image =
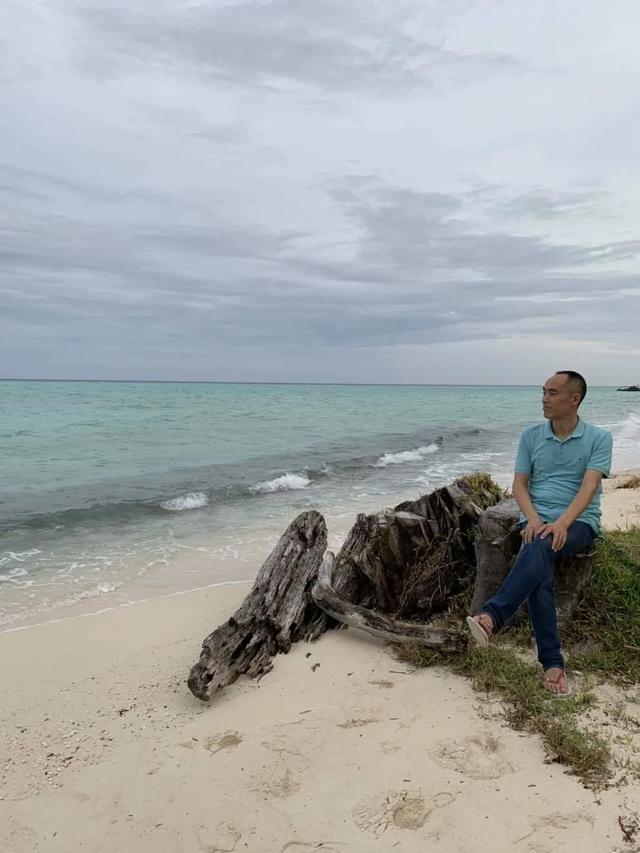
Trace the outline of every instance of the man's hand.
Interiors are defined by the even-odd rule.
[[[544,522],[538,517],[528,521],[527,525],[521,532],[521,536],[525,544],[530,544],[538,534],[542,528],[546,526]]]
[[[537,534],[543,539],[548,535],[552,535],[552,551],[560,551],[564,546],[567,539],[568,529],[566,524],[559,520],[554,521],[556,522],[544,524]]]

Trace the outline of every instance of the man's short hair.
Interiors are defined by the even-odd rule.
[[[587,392],[587,383],[583,376],[578,372],[570,370],[558,370],[556,374],[569,376],[568,382],[574,387],[576,391],[580,393],[580,404],[584,399]]]

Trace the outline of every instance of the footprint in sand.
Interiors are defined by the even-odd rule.
[[[352,814],[357,827],[364,832],[379,836],[385,833],[389,827],[412,830],[421,828],[434,810],[450,804],[454,799],[453,795],[447,792],[442,792],[425,798],[421,792],[403,789],[389,791],[383,794],[364,799],[352,809]]]
[[[265,775],[258,780],[258,784],[252,789],[272,797],[285,798],[295,793],[300,787],[300,783],[295,780],[288,768],[282,776],[270,775]]]
[[[8,834],[8,838],[18,846],[12,849],[33,850],[37,847],[36,833],[30,827],[20,824],[9,815],[9,824],[11,828]]]
[[[300,750],[295,749],[292,737],[289,735],[282,734],[277,734],[269,740],[262,741],[262,745],[267,749],[273,752],[281,754],[287,754],[293,756],[299,756],[302,754]]]
[[[215,838],[213,841],[206,841],[199,832],[198,837],[201,850],[205,853],[233,853],[236,849],[238,843],[242,837],[242,833],[236,829],[234,825],[226,822],[222,822],[216,827]]]
[[[583,845],[588,844],[589,835],[593,828],[593,819],[589,814],[579,812],[567,813],[555,812],[545,816],[533,818],[533,826],[529,833],[513,841],[520,853],[554,853],[563,839],[561,834],[566,830],[572,830],[573,846],[579,849],[586,849]],[[583,831],[583,837],[579,838],[575,835],[580,831],[579,826]]]
[[[242,742],[242,734],[236,731],[228,731],[223,733],[220,733],[211,738],[209,738],[205,744],[205,748],[213,755],[222,750],[232,748],[238,745]]]
[[[447,769],[455,770],[469,777],[476,779],[495,779],[514,771],[512,766],[505,754],[505,748],[497,739],[490,735],[476,735],[458,739],[451,739],[440,742],[427,753],[438,764]]]

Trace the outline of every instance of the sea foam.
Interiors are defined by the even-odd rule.
[[[625,420],[615,425],[613,431],[617,439],[627,442],[632,442],[637,443],[640,439],[640,415],[630,412]]]
[[[374,467],[382,468],[392,464],[402,464],[410,462],[419,462],[426,456],[436,453],[439,449],[439,445],[435,443],[434,443],[411,450],[403,451],[393,453],[386,453],[381,456],[375,464]]]
[[[259,483],[252,487],[252,491],[258,493],[271,493],[280,491],[297,490],[306,488],[311,484],[311,480],[304,474],[297,474],[285,473],[285,474],[271,480]]]
[[[209,502],[207,494],[203,492],[192,492],[161,503],[160,506],[164,509],[170,511],[179,511],[197,509],[207,506]]]
[[[629,413],[623,421],[617,423],[604,425],[613,433],[613,469],[637,468],[640,458],[638,448],[640,444],[640,416],[635,413]]]

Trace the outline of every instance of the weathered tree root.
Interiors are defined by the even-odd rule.
[[[244,672],[252,678],[266,674],[272,667],[272,659],[279,652],[288,652],[292,644],[298,640],[313,639],[327,629],[328,617],[311,601],[310,590],[315,582],[327,542],[326,524],[322,515],[314,510],[301,514],[291,523],[260,570],[251,591],[234,615],[204,640],[199,661],[192,667],[187,684],[196,697],[206,701],[220,689],[232,683]]]
[[[454,651],[463,645],[464,641],[460,628],[440,627],[429,623],[408,621],[392,618],[378,611],[349,602],[338,594],[333,586],[334,556],[331,552],[327,552],[321,568],[318,580],[312,590],[312,596],[315,602],[324,612],[345,625],[362,630],[374,636],[393,642],[412,642],[443,651]]]

